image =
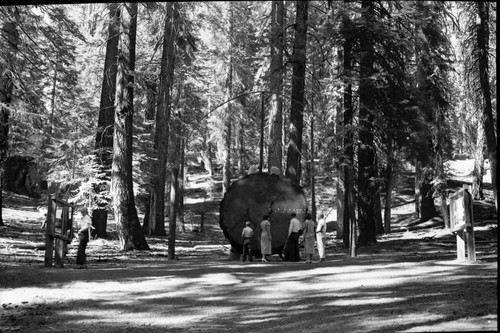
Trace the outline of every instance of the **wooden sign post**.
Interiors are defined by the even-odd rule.
[[[55,267],[62,268],[64,267],[64,259],[67,252],[67,244],[70,243],[73,236],[73,229],[72,225],[73,219],[73,210],[74,206],[64,201],[59,200],[49,195],[48,200],[48,206],[46,226],[46,244],[44,266],[47,267],[51,267],[54,253],[54,244],[55,246]]]
[[[456,192],[450,196],[450,231],[454,234],[456,234],[457,246],[457,261],[465,261],[466,255],[467,253],[467,260],[474,263],[476,260],[473,221],[473,205],[472,196],[468,190],[468,186],[464,186],[464,188]]]

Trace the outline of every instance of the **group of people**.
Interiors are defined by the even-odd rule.
[[[326,256],[325,252],[326,230],[326,223],[324,214],[320,214],[317,225],[313,220],[311,214],[306,214],[304,222],[300,222],[295,213],[292,212],[288,230],[288,237],[284,249],[284,261],[301,261],[299,245],[299,240],[301,235],[303,236],[304,248],[304,252],[306,256],[306,263],[312,263],[315,252],[315,243],[317,243],[318,252],[320,261],[324,261]],[[272,253],[272,245],[271,226],[268,215],[264,215],[261,224],[261,246],[262,262],[268,262]],[[246,225],[242,231],[243,249],[241,260],[246,262],[246,260],[253,261],[251,251],[251,242],[253,235],[253,230],[251,227],[251,222],[247,220]]]

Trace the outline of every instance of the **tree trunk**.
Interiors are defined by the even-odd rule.
[[[209,176],[213,176],[213,167],[212,160],[211,155],[212,157],[212,150],[210,141],[207,140],[206,135],[203,136],[202,153],[202,157],[203,165],[204,169],[208,172]]]
[[[244,138],[245,134],[245,128],[244,123],[243,114],[240,112],[238,116],[237,137],[237,156],[238,162],[237,160],[238,173],[240,177],[244,176],[245,174],[245,142]]]
[[[116,87],[117,67],[117,61],[118,49],[120,12],[118,3],[109,3],[109,12],[108,37],[107,39],[105,60],[100,102],[97,130],[95,141],[95,148],[97,152],[98,162],[106,172],[107,178],[109,182],[109,171],[112,161],[113,135],[113,129],[115,112],[114,108]]]
[[[303,115],[305,107],[305,100],[304,96],[305,90],[305,82],[306,62],[307,56],[306,52],[307,36],[308,10],[308,1],[296,1],[296,25],[293,53],[293,66],[291,100],[290,121],[289,140],[287,152],[287,159],[286,176],[292,180],[292,184],[299,185],[301,177],[301,161],[302,145],[303,123]]]
[[[179,165],[180,169],[178,191],[178,212],[179,220],[182,226],[182,231],[184,232],[186,231],[185,227],[184,208],[185,185],[186,179],[185,151],[186,149],[186,139],[182,136],[180,146],[180,160]]]
[[[388,156],[387,160],[387,164],[385,172],[385,185],[386,193],[385,197],[384,214],[384,229],[386,234],[389,234],[391,231],[391,218],[392,196],[392,191],[394,183],[393,180],[393,164],[392,139],[389,143]]]
[[[177,8],[175,2],[166,2],[166,9],[167,10],[164,28],[163,46],[160,70],[159,104],[156,114],[155,140],[154,145],[156,154],[155,177],[153,184],[153,192],[149,217],[149,235],[166,236],[165,223],[165,206],[166,170],[168,155],[169,129],[168,124],[170,120],[171,108],[171,88],[173,84],[176,51],[174,46],[179,24]]]
[[[118,3],[111,3],[108,5],[109,13],[108,34],[100,101],[97,129],[95,141],[95,146],[98,164],[100,169],[98,181],[94,186],[94,190],[98,196],[109,195],[110,170],[112,163],[113,135],[113,131],[115,112],[114,106],[116,89],[117,63],[119,32],[119,26],[120,12]],[[93,226],[98,230],[105,230],[97,234],[97,237],[106,238],[107,212],[108,201],[104,200],[100,200],[94,203],[97,208],[92,211]]]
[[[341,130],[342,136],[341,143],[343,151],[342,157],[340,165],[343,165],[338,172],[342,174],[341,178],[343,181],[343,196],[339,196],[339,203],[343,208],[342,219],[338,219],[337,223],[341,226],[340,231],[340,236],[343,240],[343,244],[345,248],[349,248],[350,236],[350,225],[355,222],[349,220],[355,216],[354,211],[355,204],[348,199],[354,197],[354,193],[349,192],[354,190],[353,177],[354,155],[354,135],[352,127],[354,113],[352,94],[352,85],[351,81],[347,79],[343,83],[342,105],[343,109]],[[342,18],[342,23],[344,35],[344,41],[342,49],[343,53],[342,58],[343,76],[348,78],[351,74],[352,68],[352,49],[354,37],[352,33],[354,30],[351,26],[352,23],[347,15]]]
[[[269,72],[270,81],[269,86],[272,93],[271,100],[269,122],[268,155],[268,171],[273,167],[277,167],[282,172],[283,159],[282,152],[282,138],[283,116],[283,104],[282,100],[283,80],[283,52],[284,44],[283,33],[284,9],[283,0],[272,2],[271,25],[271,62]]]
[[[444,136],[443,128],[445,119],[444,118],[443,109],[438,107],[435,111],[436,115],[435,117],[436,121],[436,128],[434,141],[435,143],[435,160],[436,170],[435,179],[437,179],[437,183],[434,184],[434,189],[438,194],[441,200],[440,209],[441,216],[443,219],[445,228],[448,229],[450,228],[447,205],[446,182],[446,178],[444,170],[443,146]]]
[[[477,32],[477,43],[479,52],[479,69],[481,90],[483,97],[483,124],[490,167],[492,185],[496,209],[498,212],[497,178],[497,141],[493,113],[490,82],[489,79],[489,20],[489,8],[490,4],[487,2],[480,1],[475,4],[477,4],[479,13],[480,21]]]
[[[437,211],[435,206],[433,194],[432,175],[428,174],[430,173],[425,171],[420,180],[419,189],[419,196],[418,200],[420,204],[419,208],[420,212],[420,216],[419,217],[421,222],[427,221],[427,220],[431,219],[436,216]]]
[[[175,248],[177,217],[178,213],[179,193],[179,183],[180,163],[181,145],[180,141],[181,131],[181,123],[178,114],[171,123],[171,127],[173,131],[171,139],[172,145],[170,165],[171,165],[170,173],[171,177],[170,190],[170,206],[169,221],[168,244],[168,260],[175,260]]]
[[[480,123],[477,129],[477,134],[475,151],[474,156],[474,165],[472,187],[472,195],[475,200],[484,200],[483,187],[483,177],[485,172],[484,167],[484,144],[485,140],[484,135],[484,129],[483,124]]]
[[[315,156],[314,137],[314,104],[312,101],[311,106],[311,118],[310,123],[311,121],[310,130],[310,145],[311,157],[310,161],[311,175],[310,173],[311,181],[311,214],[314,221],[316,221],[316,206],[315,183],[315,167],[314,160]]]
[[[13,21],[3,23],[0,44],[2,51],[7,53],[7,57],[8,61],[5,63],[0,63],[0,226],[4,225],[2,214],[3,198],[3,191],[5,186],[4,182],[5,164],[7,159],[9,144],[9,121],[11,102],[12,104],[13,80],[12,75],[19,42],[19,34],[16,28],[16,23],[14,19]],[[17,20],[18,13],[18,9],[13,9],[14,13],[12,13]]]
[[[122,4],[120,26],[118,56],[117,83],[115,101],[115,117],[111,190],[113,197],[114,214],[122,249],[126,251],[134,249],[139,250],[150,250],[140,226],[134,198],[132,170],[132,148],[133,126],[133,103],[134,81],[133,72],[135,68],[135,48],[137,21],[137,3]]]
[[[413,215],[417,218],[420,218],[421,214],[421,200],[420,185],[422,177],[422,167],[421,163],[417,158],[415,161],[415,171],[414,188],[415,210],[415,215]]]
[[[358,241],[362,245],[376,244],[376,226],[375,205],[377,186],[375,180],[376,175],[375,170],[375,164],[376,160],[374,147],[373,126],[373,115],[371,109],[375,104],[374,97],[374,88],[370,78],[374,71],[373,65],[374,55],[373,39],[370,35],[374,18],[374,3],[370,1],[362,1],[362,15],[364,24],[361,29],[360,44],[361,49],[360,72],[359,97],[359,138],[358,161],[358,201],[359,237]]]
[[[225,121],[225,144],[224,149],[223,182],[223,186],[222,190],[224,194],[229,188],[231,176],[231,159],[232,125],[232,102],[228,102],[226,106]],[[228,72],[226,82],[226,90],[225,99],[228,100],[232,97],[232,72],[233,68],[232,61],[233,61],[230,55]]]

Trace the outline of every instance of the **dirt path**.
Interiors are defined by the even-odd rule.
[[[159,260],[142,264],[138,261],[125,264],[91,264],[87,270],[11,266],[0,271],[1,282],[0,299],[3,308],[0,323],[0,331],[45,332],[123,332],[127,331],[170,332],[198,331],[285,332],[355,332],[473,330],[495,330],[497,326],[497,263],[458,264],[454,259],[436,260],[425,260],[369,254],[350,259],[340,254],[330,254],[328,262],[312,264],[276,262],[266,263],[243,263],[221,259],[208,261],[197,259],[174,261]]]

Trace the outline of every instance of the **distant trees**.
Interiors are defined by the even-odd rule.
[[[0,37],[0,46],[4,51],[0,60],[0,226],[4,225],[2,214],[2,192],[4,189],[4,166],[8,155],[9,143],[9,117],[11,112],[13,92],[16,55],[19,42],[19,33],[16,27],[16,19],[19,14],[17,8],[7,10],[12,16],[6,19],[1,27],[2,31]]]

